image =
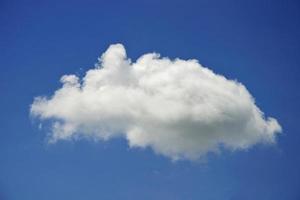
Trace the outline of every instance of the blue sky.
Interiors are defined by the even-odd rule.
[[[296,1],[136,1],[11,1],[0,1],[0,55],[1,61],[0,86],[1,91],[0,106],[0,199],[6,200],[91,199],[212,199],[232,200],[239,199],[274,200],[285,199],[296,200],[300,198],[300,168],[298,123],[300,118],[299,113],[299,71],[300,58],[298,54],[300,47],[300,4]],[[29,117],[29,107],[35,97],[41,95],[50,95],[60,86],[59,79],[62,75],[74,73],[83,76],[85,71],[93,67],[98,57],[112,43],[120,43],[125,44],[128,56],[134,60],[145,53],[154,51],[171,58],[198,59],[200,63],[229,78],[242,82],[256,99],[256,104],[269,116],[275,117],[281,124],[283,131],[277,138],[277,145],[257,145],[245,151],[230,152],[225,150],[219,155],[209,155],[206,163],[200,163],[187,161],[171,162],[168,158],[154,154],[152,150],[130,149],[124,139],[114,139],[107,142],[75,141],[60,141],[54,144],[47,144],[45,131],[40,131],[36,122]]]

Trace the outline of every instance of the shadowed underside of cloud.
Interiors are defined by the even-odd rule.
[[[128,142],[130,147],[151,147],[156,153],[164,155],[173,159],[188,159],[192,160],[200,158],[209,152],[217,152],[221,146],[231,150],[246,149],[257,143],[275,143],[276,133],[281,132],[281,128],[276,119],[272,118],[265,118],[263,113],[255,104],[253,97],[241,83],[225,78],[200,65],[197,60],[188,60],[160,58],[159,54],[153,53],[142,55],[136,62],[132,62],[127,58],[125,49],[120,43],[110,46],[100,59],[96,68],[87,71],[85,77],[81,79],[75,75],[65,75],[61,77],[62,86],[50,98],[44,97],[36,97],[31,107],[31,115],[42,120],[50,120],[52,124],[50,141],[54,142],[58,140],[67,139],[89,138],[106,140],[117,137],[124,137]]]

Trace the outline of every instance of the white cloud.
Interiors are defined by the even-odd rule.
[[[50,119],[52,123],[51,141],[54,142],[61,139],[88,138],[107,140],[116,137],[124,137],[128,142],[130,147],[151,147],[156,153],[164,155],[174,159],[197,159],[209,152],[217,152],[221,146],[230,150],[246,149],[257,143],[275,143],[276,133],[281,132],[281,128],[276,119],[272,118],[265,118],[261,110],[256,106],[253,98],[244,86],[240,83],[216,74],[209,69],[200,65],[197,60],[187,60],[160,58],[159,54],[153,53],[143,55],[136,62],[132,62],[127,58],[125,49],[120,43],[110,46],[99,60],[98,67],[87,71],[85,77],[81,80],[75,75],[64,75],[61,79],[63,86],[55,92],[52,97],[36,97],[31,107],[31,114],[42,120]]]

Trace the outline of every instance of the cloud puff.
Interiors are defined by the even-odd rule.
[[[62,86],[50,98],[44,97],[36,97],[31,107],[31,115],[43,120],[51,119],[52,128],[50,141],[54,142],[58,140],[67,139],[89,138],[106,140],[117,137],[122,137],[126,139],[130,147],[138,147],[143,148],[150,147],[157,153],[175,159],[197,159],[210,152],[218,152],[220,147],[232,150],[246,149],[257,143],[275,143],[276,133],[281,132],[281,127],[275,118],[265,118],[263,112],[256,106],[253,98],[244,85],[236,81],[229,80],[200,65],[197,60],[188,60],[161,58],[159,54],[151,53],[143,55],[134,62],[127,58],[125,48],[120,43],[110,46],[101,57],[96,68],[87,71],[85,76],[81,79],[75,75],[65,75],[61,77]]]

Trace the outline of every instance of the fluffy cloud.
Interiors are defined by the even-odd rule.
[[[157,153],[175,159],[196,159],[210,152],[217,152],[221,147],[233,150],[246,149],[257,143],[275,143],[276,133],[281,132],[281,127],[275,118],[265,118],[263,112],[256,106],[253,98],[244,85],[236,81],[229,80],[200,65],[197,60],[188,60],[160,58],[159,54],[153,53],[142,55],[136,62],[132,62],[128,59],[123,45],[116,44],[110,46],[100,59],[96,68],[87,71],[85,77],[81,79],[75,75],[65,75],[61,77],[62,86],[50,98],[37,96],[31,106],[31,115],[42,120],[50,120],[52,128],[50,141],[54,142],[58,140],[67,139],[89,138],[105,140],[117,137],[122,137],[126,139],[130,147],[138,147],[143,148],[150,147]]]

